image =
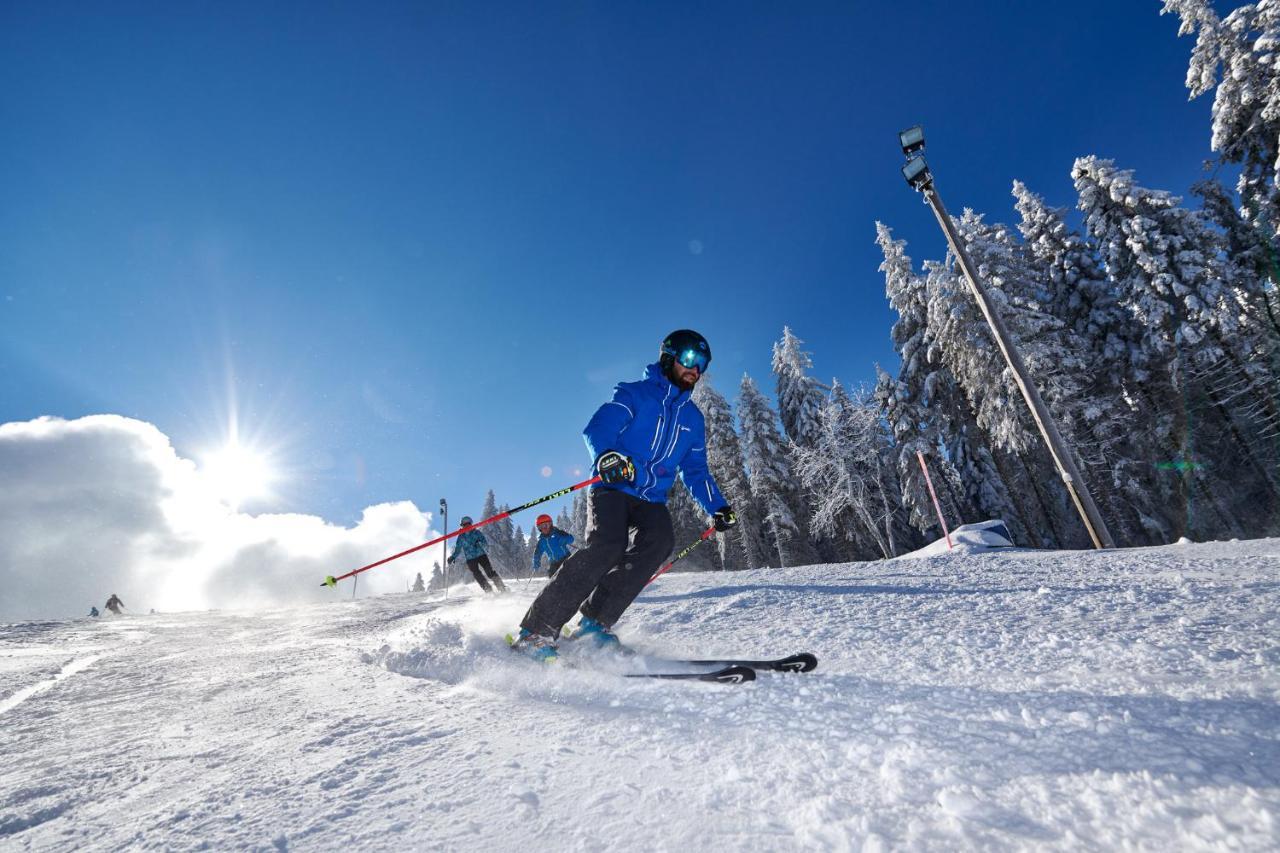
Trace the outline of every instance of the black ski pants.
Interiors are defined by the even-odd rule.
[[[487,592],[492,592],[494,587],[500,591],[507,591],[504,583],[493,567],[487,554],[483,554],[476,558],[467,560],[467,565],[479,585]],[[492,581],[492,588],[489,582]]]
[[[568,558],[566,557],[550,562],[548,570],[548,577],[553,578],[564,564]]]
[[[576,611],[612,627],[643,589],[661,563],[671,552],[674,542],[671,518],[665,505],[645,501],[617,490],[597,488],[589,494],[587,546],[571,555],[534,601],[521,623],[530,632],[554,638]],[[628,542],[633,533],[635,537],[629,549]]]

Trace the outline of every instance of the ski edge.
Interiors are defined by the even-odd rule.
[[[817,657],[810,653],[805,652],[770,660],[755,660],[724,658],[700,659],[680,659],[654,658],[675,664],[705,666],[740,666],[758,670],[803,673],[816,669],[818,662]]]
[[[625,673],[622,677],[629,678],[667,680],[684,680],[728,684],[742,684],[756,680],[756,672],[753,668],[743,665],[730,665],[711,672],[689,673]]]

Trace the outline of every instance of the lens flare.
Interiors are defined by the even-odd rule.
[[[276,476],[270,461],[263,455],[236,443],[231,443],[205,456],[200,466],[200,474],[210,492],[219,500],[236,509],[248,502],[269,497]]]

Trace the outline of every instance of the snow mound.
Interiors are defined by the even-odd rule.
[[[970,554],[981,553],[992,549],[1015,547],[1006,525],[1002,520],[996,519],[970,524],[962,525],[951,531],[950,536],[952,547],[948,548],[946,538],[939,539],[913,552],[901,556],[895,559],[911,559],[931,557],[948,554]]]

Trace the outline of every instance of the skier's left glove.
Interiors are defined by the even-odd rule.
[[[725,505],[715,512],[712,517],[713,523],[716,530],[720,532],[726,531],[733,527],[738,523],[738,519],[734,511],[731,506]]]
[[[617,451],[610,450],[601,454],[596,461],[596,469],[602,481],[606,483],[615,483],[630,482],[634,480],[636,475],[635,467],[630,459]]]

